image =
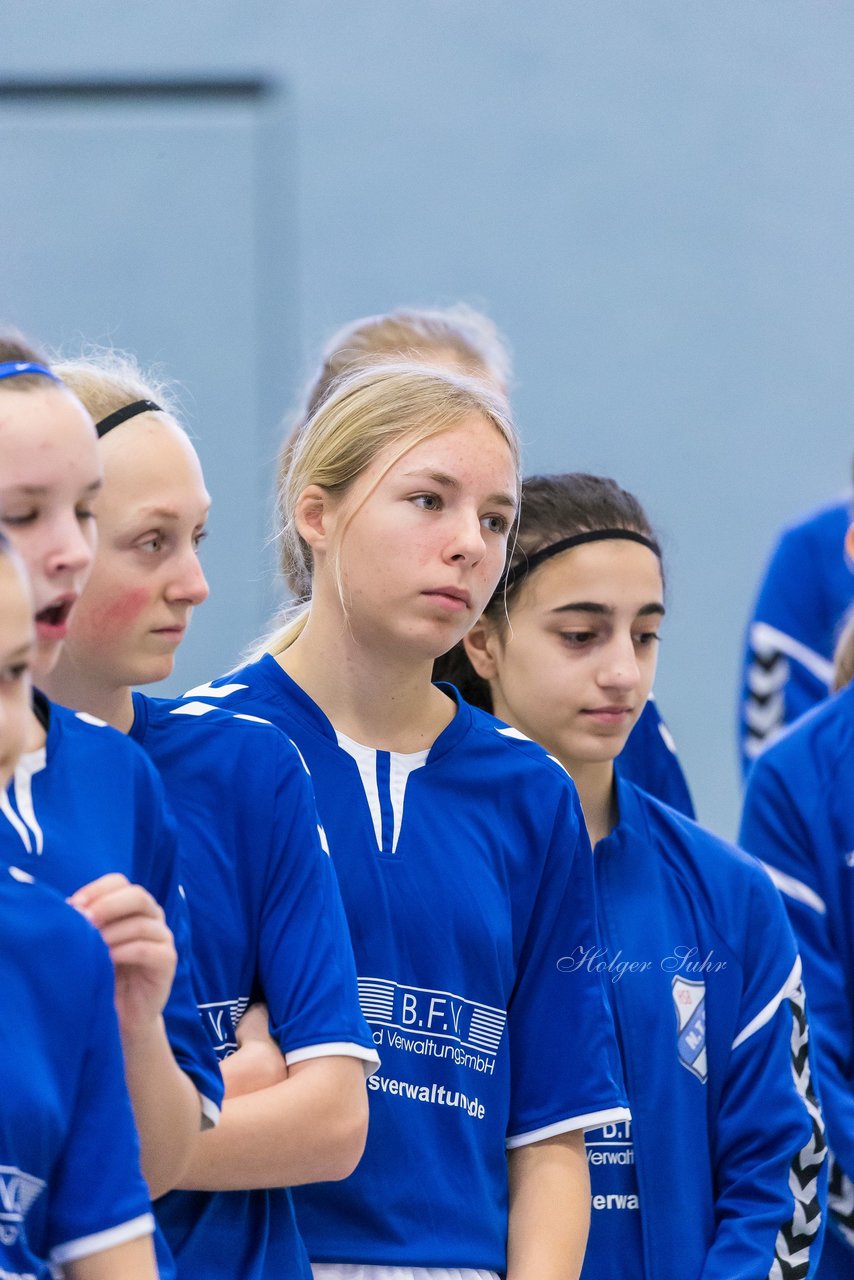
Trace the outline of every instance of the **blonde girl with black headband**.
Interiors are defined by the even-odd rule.
[[[295,1226],[289,1187],[308,1181],[342,1179],[352,1171],[364,1147],[368,1109],[365,1080],[378,1058],[360,1011],[348,931],[304,763],[281,731],[255,718],[238,718],[199,698],[191,705],[147,697],[136,688],[169,675],[177,648],[208,590],[200,557],[210,502],[198,456],[163,385],[153,384],[130,357],[109,351],[57,364],[57,371],[95,417],[105,481],[99,503],[99,543],[92,574],[70,620],[64,648],[47,684],[52,696],[109,722],[142,747],[159,771],[181,832],[182,881],[191,915],[199,1012],[228,1086],[219,1126],[201,1137],[176,1190],[156,1203],[155,1211],[176,1259],[179,1277],[231,1280],[292,1280],[309,1274],[309,1262]],[[268,1018],[243,1010],[263,998],[273,1033],[268,1047]],[[247,1027],[260,1022],[259,1035],[247,1042]]]

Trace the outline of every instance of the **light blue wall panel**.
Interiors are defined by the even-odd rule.
[[[277,198],[288,164],[286,110],[282,99],[262,85],[224,81],[206,85],[47,85],[43,82],[0,96],[0,168],[18,176],[0,193],[0,210],[9,265],[3,280],[2,315],[42,341],[73,354],[88,342],[125,348],[180,383],[179,393],[215,499],[204,556],[211,584],[211,600],[199,611],[168,688],[176,690],[232,663],[239,649],[260,632],[269,604],[269,569],[259,553],[268,530],[267,493],[274,434],[261,430],[266,410],[269,429],[279,411],[285,386],[270,335],[271,326],[286,334],[289,302],[284,267],[290,252],[286,215]],[[269,225],[271,206],[283,215],[275,229]]]
[[[265,570],[230,487],[229,430],[259,432],[258,467],[263,467],[276,417],[292,399],[321,340],[344,319],[404,302],[478,301],[494,313],[516,349],[518,407],[530,469],[577,467],[607,471],[637,490],[662,528],[669,553],[671,598],[658,691],[685,757],[703,817],[724,831],[734,831],[737,803],[732,727],[740,635],[761,563],[781,520],[845,486],[853,444],[854,248],[850,216],[854,200],[854,8],[840,1],[750,0],[712,5],[695,0],[546,0],[526,8],[507,0],[366,0],[356,8],[333,0],[252,1],[120,8],[103,0],[79,0],[74,6],[7,0],[0,76],[260,77],[288,84],[285,140],[252,177],[237,120],[226,127],[217,171],[204,147],[186,145],[186,164],[206,164],[206,190],[223,189],[203,210],[185,210],[198,258],[226,283],[204,306],[182,279],[178,252],[168,248],[170,321],[121,337],[147,357],[158,354],[192,390],[195,420],[226,532],[211,543],[209,557],[237,600]],[[256,366],[249,375],[241,336],[237,372],[224,372],[222,299],[239,318],[255,306]],[[178,152],[165,191],[150,189],[149,258],[158,242],[176,243],[164,210],[183,187]],[[27,294],[33,330],[51,338],[70,322],[49,288]],[[100,272],[53,197],[36,225]],[[85,298],[90,273],[76,271],[77,311],[102,336],[104,323]],[[216,659],[223,650],[211,603],[197,621]],[[74,165],[56,148],[53,192]]]

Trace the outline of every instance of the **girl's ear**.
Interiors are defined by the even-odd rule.
[[[329,492],[317,484],[312,484],[302,491],[297,500],[294,519],[299,536],[311,547],[313,553],[327,550],[330,527],[331,509],[332,505]]]
[[[494,628],[482,617],[462,640],[468,658],[477,675],[486,681],[497,678],[498,672],[496,652],[500,643]]]

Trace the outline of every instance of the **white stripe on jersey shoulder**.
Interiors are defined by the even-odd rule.
[[[824,915],[828,912],[825,901],[809,886],[763,861],[762,866],[778,890],[788,897],[810,907],[819,914]]]
[[[183,696],[187,698],[205,697],[212,698],[224,698],[240,690],[246,689],[250,686],[243,684],[228,684],[220,686],[214,686],[210,683],[206,683],[187,690]]]
[[[192,701],[186,703],[182,703],[170,709],[169,715],[202,716],[212,711],[221,711],[225,710],[200,701]],[[237,713],[229,712],[231,718],[256,723],[270,725],[272,722],[264,718],[246,713]]]
[[[367,747],[336,731],[338,746],[353,758],[357,766],[370,811],[378,850],[383,850],[382,808],[377,775],[377,762],[379,753],[376,749]],[[412,773],[425,765],[429,753],[428,749],[416,753],[404,754],[389,752],[381,753],[389,756],[389,777],[388,790],[393,814],[392,853],[396,852],[401,829],[406,787]]]
[[[776,652],[782,653],[798,662],[819,679],[830,686],[834,675],[833,663],[811,649],[806,645],[769,624],[762,622],[755,622],[750,629],[750,642],[755,651],[762,656],[770,657]]]
[[[169,715],[201,716],[218,709],[208,704],[197,701],[184,703],[170,709]]]
[[[790,999],[797,993],[801,980],[801,960],[798,954],[791,971],[783,986],[766,1005],[747,1025],[735,1038],[732,1045],[733,1050],[737,1048],[770,1021],[784,1000]]]
[[[497,729],[497,732],[504,737],[525,742],[534,742],[529,737],[517,729],[511,726]],[[550,753],[546,752],[547,757],[561,769],[568,776],[570,776],[565,767],[559,759]]]
[[[76,718],[85,723],[95,727],[108,727],[107,722],[102,719],[84,711],[78,711],[74,713]]]
[[[14,865],[9,865],[7,868],[8,872],[12,878],[21,883],[30,884],[36,884],[35,877],[29,873]]]
[[[507,726],[496,730],[500,735],[506,737],[524,741],[532,741],[529,737],[517,729],[511,726]]]

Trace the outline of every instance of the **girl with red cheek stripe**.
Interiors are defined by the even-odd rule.
[[[158,768],[181,831],[182,880],[193,926],[196,987],[201,1018],[222,1065],[227,1090],[219,1126],[201,1135],[176,1190],[156,1203],[156,1214],[176,1257],[179,1279],[289,1280],[309,1276],[308,1259],[297,1231],[289,1188],[306,1182],[339,1180],[351,1173],[364,1147],[368,1111],[365,1078],[377,1064],[376,1051],[360,1010],[348,931],[304,762],[283,733],[257,718],[237,718],[208,701],[186,704],[147,697],[132,688],[167,676],[195,607],[206,600],[207,586],[199,557],[210,505],[198,456],[161,387],[152,385],[130,358],[110,352],[56,366],[96,419],[105,482],[99,502],[99,545],[91,577],[70,621],[65,647],[48,683],[53,695],[114,725],[140,745]]]

